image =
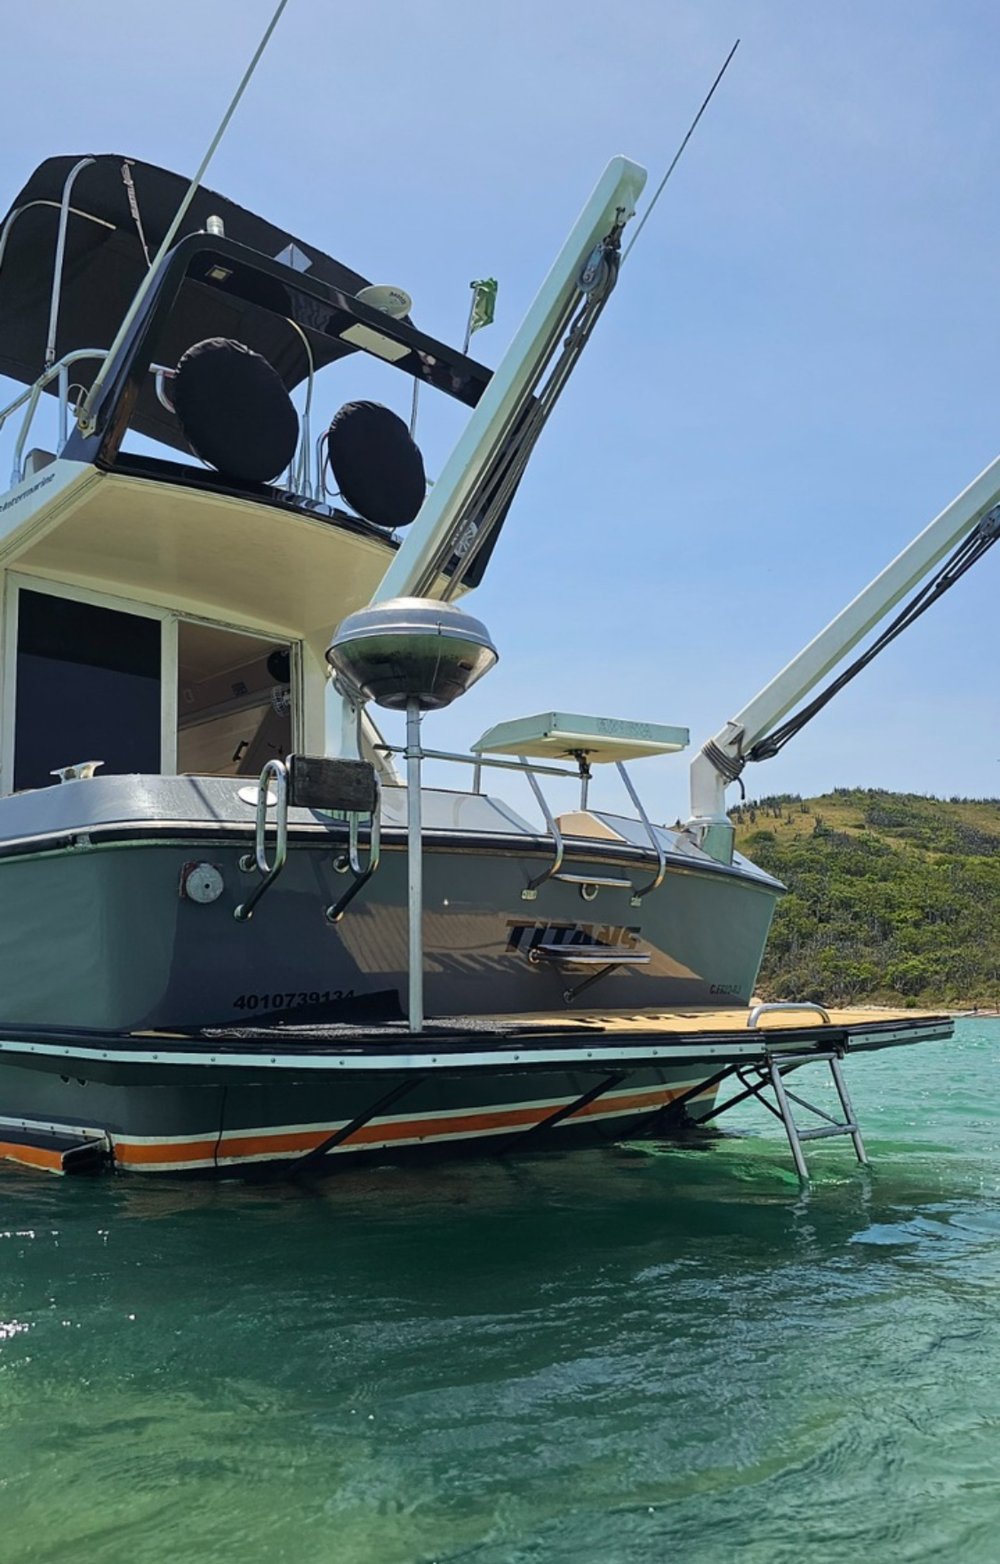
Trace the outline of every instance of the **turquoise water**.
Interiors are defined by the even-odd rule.
[[[293,1561],[297,1564],[505,1564],[727,1561],[996,1560],[1000,1511],[1000,1110],[995,1101],[1000,1021],[962,1021],[956,1041],[856,1060],[848,1072],[875,1166],[870,1176],[855,1166],[848,1141],[812,1148],[813,1188],[801,1196],[779,1130],[757,1109],[740,1109],[739,1131],[701,1150],[646,1146],[416,1171],[346,1172],[314,1189],[170,1184],[150,1179],[60,1180],[0,1167],[0,1559],[3,1564],[136,1564]]]

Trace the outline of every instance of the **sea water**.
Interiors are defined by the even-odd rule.
[[[996,1095],[1000,1020],[960,1021],[955,1041],[858,1058],[847,1069],[874,1168],[858,1169],[846,1139],[810,1146],[813,1186],[800,1193],[780,1127],[751,1105],[709,1146],[652,1144],[415,1170],[345,1171],[313,1187],[172,1183],[144,1177],[57,1180],[9,1166],[0,1170],[0,1564],[213,1564],[428,1564],[586,1564],[657,1561],[995,1561],[1000,1555],[1000,1118]]]

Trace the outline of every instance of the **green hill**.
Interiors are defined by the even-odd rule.
[[[863,1002],[961,1007],[1000,1007],[1000,800],[943,800],[871,789],[838,789],[814,800],[785,795],[745,802],[732,811],[738,849],[784,882],[790,892],[779,905],[758,986],[764,998],[813,998],[833,1003]]]

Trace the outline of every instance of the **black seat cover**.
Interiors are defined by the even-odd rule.
[[[292,462],[298,442],[299,418],[281,378],[266,359],[238,342],[217,338],[203,340],[187,350],[180,360],[169,391],[178,420],[193,451],[221,472],[244,481],[267,482],[278,476]]]
[[[411,524],[420,509],[427,491],[423,459],[404,421],[384,405],[368,401],[346,403],[333,418],[327,436],[328,460],[339,490],[346,502],[360,515],[377,526],[390,529]]]

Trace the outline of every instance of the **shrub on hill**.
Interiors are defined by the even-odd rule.
[[[833,1003],[864,1001],[958,1007],[965,1004],[997,1005],[1000,992],[1000,805],[997,800],[943,801],[914,795],[845,788],[809,801],[789,795],[743,803],[733,812],[739,850],[787,885],[788,894],[779,905],[758,986],[767,998],[810,998]]]

